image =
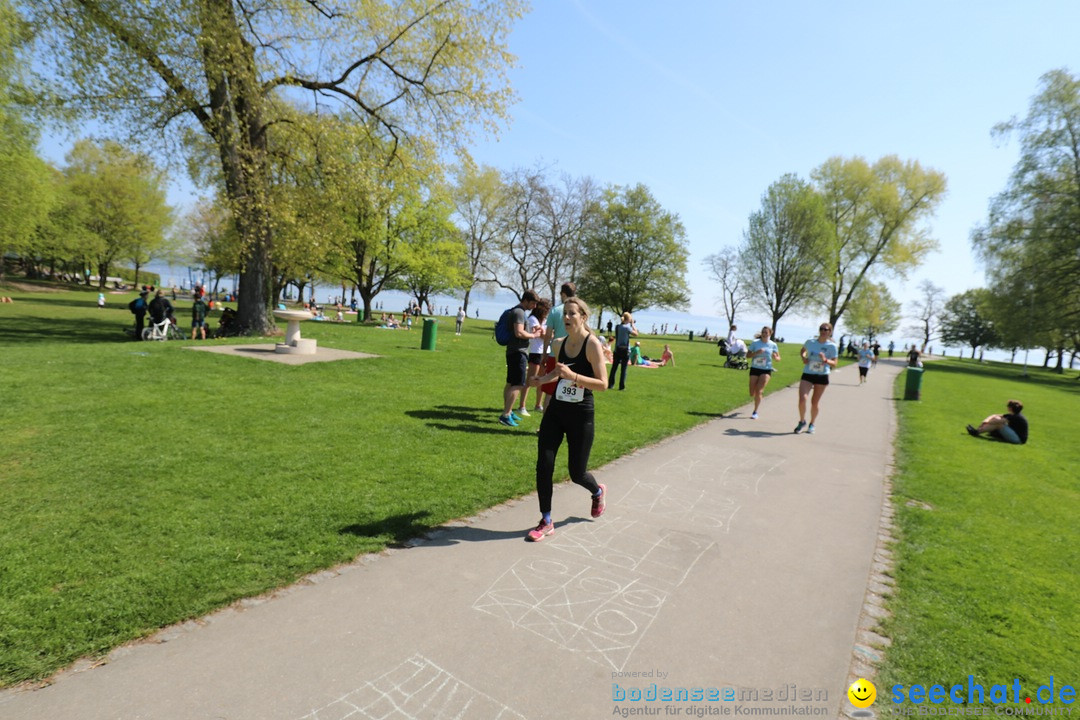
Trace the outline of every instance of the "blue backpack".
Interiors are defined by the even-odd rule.
[[[513,337],[513,312],[516,306],[504,311],[496,323],[494,330],[494,336],[497,343],[502,346],[507,346]]]

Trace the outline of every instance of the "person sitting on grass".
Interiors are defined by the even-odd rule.
[[[670,349],[669,344],[665,344],[661,359],[657,366],[664,366],[669,365],[674,366],[674,360],[673,353]]]
[[[967,432],[974,437],[978,437],[985,432],[992,439],[1012,444],[1026,444],[1028,437],[1028,421],[1022,414],[1023,404],[1017,400],[1009,400],[1007,406],[1009,413],[1002,415],[990,415],[976,428],[969,424],[966,428]]]

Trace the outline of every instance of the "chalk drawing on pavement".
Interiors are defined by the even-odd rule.
[[[598,664],[620,670],[657,616],[669,593],[623,571],[595,567],[572,557],[554,559],[522,559],[500,576],[473,605],[474,609],[506,619],[516,628],[528,630],[568,651],[579,653]]]
[[[298,719],[303,720],[435,720],[451,719],[462,720],[526,720],[523,716],[486,694],[459,680],[418,653],[393,669],[333,702]]]

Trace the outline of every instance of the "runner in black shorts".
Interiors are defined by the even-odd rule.
[[[551,352],[559,359],[555,369],[529,381],[536,386],[558,379],[556,390],[544,413],[538,436],[538,455],[536,467],[536,483],[539,503],[542,516],[537,526],[528,533],[529,539],[537,543],[554,532],[551,510],[555,458],[565,436],[567,444],[569,473],[572,481],[588,490],[592,497],[591,516],[596,519],[603,514],[606,504],[606,487],[598,483],[587,469],[594,433],[594,414],[593,393],[607,389],[603,352],[599,340],[589,331],[588,322],[589,308],[582,300],[575,297],[565,300],[563,316],[568,336],[555,342]]]
[[[504,404],[502,413],[498,419],[500,423],[512,427],[517,427],[520,417],[512,412],[517,400],[527,384],[527,351],[530,340],[542,335],[539,330],[530,333],[525,329],[527,313],[535,307],[538,297],[534,290],[525,290],[521,302],[511,310],[513,314],[510,320],[511,337],[506,346],[506,364],[507,368],[506,383],[503,393]]]
[[[758,419],[758,410],[762,400],[763,392],[771,377],[773,370],[773,360],[781,360],[777,345],[771,339],[772,331],[770,327],[766,326],[761,329],[756,340],[748,347],[747,356],[750,361],[749,394],[754,398],[754,409],[751,415],[752,420]]]
[[[829,383],[829,370],[837,365],[838,348],[830,339],[832,332],[831,323],[821,323],[818,338],[807,340],[800,352],[804,365],[804,372],[800,381],[798,404],[800,420],[793,431],[797,434],[806,428],[808,434],[815,433],[815,423],[819,410],[819,401]],[[811,413],[809,426],[805,423],[807,398],[811,398]]]

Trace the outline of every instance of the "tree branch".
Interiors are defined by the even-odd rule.
[[[193,92],[189,90],[180,78],[143,39],[115,20],[113,16],[102,9],[99,3],[92,0],[75,0],[90,16],[96,24],[100,25],[151,67],[184,105],[187,110],[193,113],[203,127],[210,126],[212,118],[198,101]]]

